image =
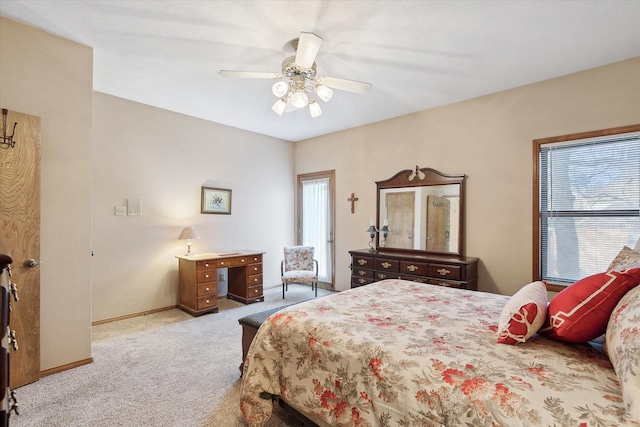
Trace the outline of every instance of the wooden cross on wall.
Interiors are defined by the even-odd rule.
[[[355,195],[354,193],[351,193],[351,197],[348,199],[347,199],[350,203],[351,201],[351,213],[354,214],[355,204],[355,202],[359,200]]]

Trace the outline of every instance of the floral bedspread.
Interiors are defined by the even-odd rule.
[[[514,346],[496,343],[496,330],[501,311],[509,297],[494,294],[439,287],[398,280],[387,280],[292,306],[274,314],[263,323],[252,344],[245,364],[240,405],[244,417],[250,426],[261,426],[271,416],[272,404],[265,393],[279,395],[289,404],[328,425],[343,426],[573,426],[586,427],[639,426],[632,422],[625,422],[619,382],[607,357],[586,345],[570,345],[535,336],[525,343]]]

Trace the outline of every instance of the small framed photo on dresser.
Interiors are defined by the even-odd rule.
[[[232,189],[227,189],[204,187],[201,188],[201,214],[231,214],[231,201]]]

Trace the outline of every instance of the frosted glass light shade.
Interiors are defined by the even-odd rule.
[[[333,90],[330,88],[326,86],[321,85],[317,85],[315,90],[319,97],[325,102],[327,102],[332,98],[333,94]]]
[[[279,99],[273,104],[272,109],[273,111],[280,116],[283,114],[286,108],[286,103],[283,99]]]
[[[314,100],[311,100],[309,104],[309,110],[311,117],[315,118],[321,115],[322,114],[322,110],[318,103]]]
[[[291,96],[290,100],[291,104],[296,108],[301,109],[299,108],[304,108],[309,102],[309,98],[307,94],[303,91],[297,91]]]
[[[288,84],[284,81],[277,81],[272,87],[272,91],[275,96],[279,98],[282,98],[287,92],[289,88]]]

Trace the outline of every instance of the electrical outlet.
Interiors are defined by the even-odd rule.
[[[116,206],[114,207],[115,215],[118,216],[126,216],[127,214],[127,210],[125,206]]]
[[[224,282],[225,280],[225,274],[223,273],[219,273],[219,281],[220,281]]]

